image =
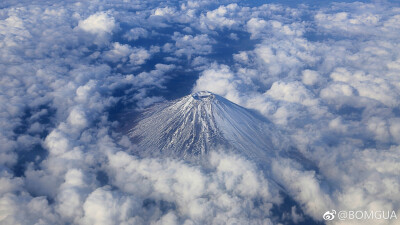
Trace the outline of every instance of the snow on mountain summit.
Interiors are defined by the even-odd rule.
[[[187,159],[200,157],[215,149],[224,149],[236,152],[253,159],[267,159],[275,154],[276,150],[276,143],[279,142],[277,133],[273,130],[273,125],[253,112],[238,105],[220,96],[207,91],[202,91],[184,97],[177,100],[156,105],[152,107],[144,113],[136,125],[130,130],[129,135],[138,145],[141,155],[164,155],[182,157]]]

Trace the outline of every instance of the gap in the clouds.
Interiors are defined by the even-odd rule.
[[[19,177],[20,177],[24,176],[25,170],[26,170],[28,165],[32,165],[34,170],[39,168],[39,164],[48,156],[48,152],[39,144],[35,144],[29,149],[24,149],[19,151],[18,154],[18,159],[17,163],[13,168],[14,176]]]
[[[155,209],[160,209],[163,214],[165,214],[169,211],[174,211],[177,209],[175,204],[173,202],[169,202],[164,200],[158,200],[147,198],[149,199],[144,199],[142,205],[146,210],[147,211],[152,211]]]
[[[391,109],[393,110],[392,111],[396,117],[400,117],[400,107],[395,107]]]
[[[313,219],[309,216],[305,214],[302,210],[300,206],[297,202],[284,192],[280,191],[280,195],[283,196],[283,203],[279,205],[274,204],[271,210],[272,215],[274,216],[273,220],[278,223],[286,225],[290,225],[294,224],[299,225],[323,225],[326,223],[319,221],[317,221]],[[293,210],[296,214],[301,215],[302,219],[298,221],[293,221],[292,214]],[[322,215],[321,218],[322,220]]]
[[[22,122],[12,131],[16,134],[26,134],[29,128],[32,123],[37,122],[41,124],[46,124],[50,126],[54,125],[52,122],[51,118],[55,115],[56,111],[56,110],[52,108],[48,105],[44,105],[34,108],[27,108],[25,109],[23,114],[20,118]],[[46,137],[48,133],[46,130],[44,130],[38,134],[36,135],[38,135],[42,138]],[[34,118],[31,117],[34,116]]]
[[[187,66],[186,68],[179,69],[169,72],[170,78],[165,84],[166,89],[158,89],[154,90],[152,94],[156,95],[160,95],[162,96],[167,100],[173,100],[184,96],[191,93],[192,88],[199,76],[199,72],[194,70],[190,70]]]
[[[257,44],[261,43],[261,40],[253,39],[250,38],[251,34],[247,32],[235,30],[232,31],[228,30],[224,30],[213,36],[213,37],[217,42],[217,44],[213,45],[213,52],[209,55],[211,59],[215,61],[220,64],[225,64],[230,66],[234,65],[233,55],[238,53],[242,51],[248,51],[253,49]],[[230,37],[231,34],[235,34],[238,38],[236,40]]]
[[[34,109],[29,108],[25,109],[24,114],[21,118],[21,123],[14,129],[14,133],[18,135],[28,135],[34,138],[35,136],[41,140],[47,136],[49,132],[48,128],[54,126],[52,119],[56,112],[54,109],[47,105],[43,105]],[[25,171],[28,165],[34,166],[33,168],[37,169],[39,164],[47,157],[48,153],[46,149],[45,150],[39,141],[35,143],[31,143],[28,148],[28,146],[19,147],[16,152],[18,156],[17,162],[12,169],[14,173],[14,176],[19,177],[24,176]],[[44,126],[43,130],[39,132],[37,131],[32,133],[29,129],[33,123],[38,123]]]
[[[356,121],[360,121],[362,120],[362,116],[364,109],[365,108],[358,108],[348,105],[343,105],[343,106],[336,110],[333,110],[335,109],[331,108],[332,111],[337,111],[335,112],[342,117],[347,120]]]
[[[96,172],[96,179],[100,184],[100,186],[103,186],[108,184],[109,182],[109,178],[106,172],[105,172],[101,170],[100,170]]]

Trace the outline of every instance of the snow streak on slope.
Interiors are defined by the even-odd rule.
[[[156,155],[160,154],[182,157],[187,159],[193,157],[197,158],[208,153],[212,149],[224,148],[231,149],[252,159],[267,159],[274,155],[278,136],[272,128],[272,124],[260,118],[252,112],[240,106],[235,104],[220,96],[206,91],[202,91],[197,93],[189,95],[175,101],[157,105],[145,112],[142,119],[138,123],[130,132],[130,136],[138,143],[142,154],[147,155]]]

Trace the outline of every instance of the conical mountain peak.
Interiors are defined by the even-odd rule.
[[[220,96],[207,91],[202,91],[184,97],[177,100],[156,105],[147,110],[142,116],[135,126],[130,130],[129,135],[138,146],[140,155],[160,155],[175,156],[185,158],[197,158],[206,155],[211,151],[223,148],[227,150],[242,154],[253,159],[267,158],[274,153],[277,140],[272,124],[261,119],[252,112]]]

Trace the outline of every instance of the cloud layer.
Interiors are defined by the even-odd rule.
[[[0,147],[0,224],[265,224],[302,222],[306,216],[320,222],[324,212],[331,209],[352,210],[395,210],[400,215],[399,171],[400,131],[400,51],[399,46],[400,27],[399,6],[389,2],[361,3],[333,3],[323,7],[300,5],[293,7],[278,4],[252,5],[241,3],[222,2],[218,4],[208,1],[153,2],[121,1],[36,3],[5,1],[0,4]],[[193,84],[193,91],[209,90],[241,105],[256,110],[271,121],[292,141],[298,153],[277,158],[269,171],[262,171],[253,163],[239,156],[220,151],[211,154],[204,166],[172,159],[142,159],[133,155],[135,147],[119,128],[127,121],[117,119],[127,111],[139,110],[159,101],[188,94]],[[274,207],[284,204],[282,190],[298,203],[286,215],[274,214]],[[387,225],[397,221],[368,221]]]

